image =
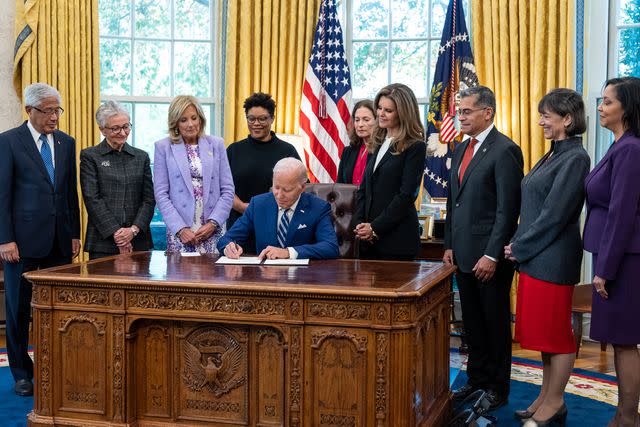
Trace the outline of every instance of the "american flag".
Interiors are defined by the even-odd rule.
[[[322,0],[310,58],[306,71],[300,110],[300,125],[305,153],[305,158],[312,182],[332,183],[336,180],[339,161],[344,147],[349,144],[348,128],[350,121],[351,84],[349,67],[347,63],[343,44],[342,31],[338,17],[335,0]]]
[[[425,188],[431,197],[447,197],[451,158],[453,152],[461,137],[456,125],[456,95],[459,90],[478,85],[478,79],[475,68],[472,50],[462,7],[462,0],[450,0],[443,30],[430,98],[429,110],[427,120],[427,152],[428,156],[425,161],[424,182]]]

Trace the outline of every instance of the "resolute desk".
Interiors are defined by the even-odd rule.
[[[83,426],[159,426],[188,425],[211,426],[420,426],[443,425],[449,417],[449,353],[450,281],[454,268],[423,262],[381,262],[354,260],[313,261],[306,267],[216,265],[214,256],[184,257],[156,252],[142,252],[26,273],[26,277],[33,282],[33,311],[36,370],[34,410],[27,417],[30,426],[70,425]]]

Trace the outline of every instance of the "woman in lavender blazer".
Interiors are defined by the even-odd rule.
[[[201,107],[193,96],[177,96],[170,105],[168,116],[169,137],[155,142],[154,167],[154,192],[157,205],[167,226],[167,252],[186,252],[217,253],[216,244],[222,233],[221,225],[227,220],[234,199],[234,185],[223,141],[221,138],[204,135],[206,118]]]
[[[606,154],[585,180],[588,210],[584,233],[584,249],[593,253],[594,285],[590,334],[592,339],[613,344],[616,371],[618,382],[618,409],[609,426],[639,426],[638,406],[640,398],[640,354],[637,346],[640,342],[640,79],[634,77],[613,78],[605,83],[602,102],[598,107],[601,125],[613,132],[615,141]]]

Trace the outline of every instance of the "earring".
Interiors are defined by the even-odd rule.
[[[175,128],[174,130],[174,134],[177,136],[179,136],[179,132],[178,128]]]

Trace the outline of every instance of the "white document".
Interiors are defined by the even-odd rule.
[[[186,252],[182,253],[181,251],[180,255],[183,257],[195,257],[200,256],[202,255],[198,252]]]
[[[309,263],[309,259],[274,259],[270,260],[268,259],[264,261],[264,265],[308,265]]]
[[[257,256],[253,257],[241,257],[238,259],[232,259],[225,256],[221,256],[216,262],[216,264],[225,264],[248,265],[256,265],[261,264],[261,260]]]

